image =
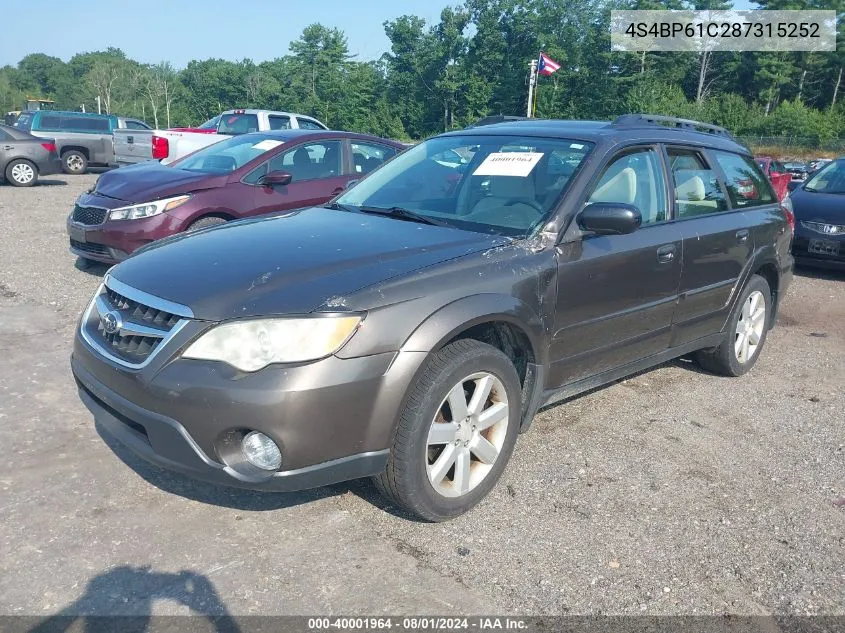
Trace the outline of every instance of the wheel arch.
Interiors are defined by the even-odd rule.
[[[487,344],[503,352],[513,362],[520,380],[522,389],[522,423],[525,428],[536,410],[544,385],[547,346],[542,345],[543,329],[541,318],[526,304],[513,296],[493,294],[482,294],[464,298],[444,306],[427,317],[410,335],[400,348],[404,351],[419,351],[433,353],[458,340],[473,339]]]
[[[77,151],[81,153],[85,156],[86,160],[90,160],[90,152],[88,148],[84,146],[80,145],[68,144],[70,145],[61,145],[58,153],[61,156],[70,151]]]

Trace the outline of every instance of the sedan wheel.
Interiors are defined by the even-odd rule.
[[[448,497],[456,497],[466,494],[480,484],[490,472],[503,447],[507,433],[509,411],[507,394],[501,381],[490,373],[480,372],[468,376],[454,386],[441,404],[429,430],[426,451],[428,480],[438,494]]]
[[[737,323],[734,346],[734,352],[738,361],[743,364],[748,362],[756,355],[762,339],[766,321],[766,303],[763,295],[759,290],[751,293],[744,302],[740,317]]]
[[[15,160],[8,165],[6,171],[6,178],[11,185],[22,187],[28,187],[33,185],[37,179],[37,170],[31,163],[25,160]]]

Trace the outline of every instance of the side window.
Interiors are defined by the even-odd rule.
[[[673,180],[673,190],[678,219],[723,211],[727,209],[727,204],[715,172],[709,168],[706,162],[698,152],[687,150],[669,149],[668,153]]]
[[[665,183],[658,155],[654,149],[646,149],[627,153],[615,159],[605,170],[600,180],[589,199],[589,202],[623,203],[636,206],[641,212],[643,226],[667,220],[667,203],[665,197]]]
[[[47,114],[41,116],[38,122],[38,129],[48,131],[60,131],[64,128],[62,118],[57,115],[45,115]]]
[[[268,173],[268,163],[266,162],[261,165],[253,170],[242,179],[242,182],[249,184],[256,185],[261,177]]]
[[[6,132],[4,130],[0,129],[0,141],[9,141],[13,140],[12,136]]]
[[[275,115],[269,115],[268,118],[269,120],[270,130],[276,130],[291,129],[291,121],[289,116]]]
[[[714,151],[716,159],[725,174],[727,190],[733,207],[748,207],[769,204],[775,201],[775,196],[767,179],[760,171],[756,164],[746,157],[728,152]]]
[[[269,164],[269,171],[283,170],[293,174],[292,182],[296,182],[338,176],[342,173],[341,168],[341,145],[339,141],[323,141],[301,145],[272,159]]]
[[[300,129],[313,130],[321,130],[326,129],[314,121],[313,120],[297,117],[297,122]]]
[[[351,143],[354,173],[363,175],[368,173],[378,167],[387,160],[396,154],[396,150],[392,148],[375,144],[361,143]]]
[[[129,120],[125,122],[127,129],[138,130],[147,130],[152,128],[139,121]]]

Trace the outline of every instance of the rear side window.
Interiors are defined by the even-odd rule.
[[[90,133],[107,133],[111,132],[111,127],[109,119],[104,117],[93,117],[51,114],[42,114],[38,123],[38,130],[47,131],[60,131]]]
[[[313,120],[297,117],[297,122],[300,129],[313,130],[321,130],[326,129],[314,121]]]
[[[4,131],[4,130],[0,129],[0,141],[8,141],[13,140],[13,137],[9,134]]]
[[[289,116],[277,115],[268,115],[270,130],[282,130],[291,128],[291,121]]]
[[[701,154],[695,151],[678,149],[669,149],[668,154],[673,180],[673,188],[677,218],[682,219],[690,217],[723,211],[727,209],[727,203],[716,175],[709,167]]]
[[[22,113],[14,123],[14,127],[26,130],[30,130],[32,123],[33,119],[33,115],[28,113]]]
[[[396,150],[392,148],[380,145],[365,143],[351,143],[352,154],[355,174],[366,174],[378,167],[387,160],[396,154]]]
[[[725,174],[726,186],[733,207],[750,207],[773,203],[775,196],[768,181],[753,161],[743,156],[721,151],[713,151],[716,159]]]
[[[218,134],[239,135],[258,131],[258,119],[256,114],[250,114],[243,113],[239,114],[227,114],[222,116],[218,129]]]
[[[41,116],[38,122],[38,129],[43,130],[50,130],[59,131],[63,129],[62,124],[62,118],[58,115],[48,115],[46,114]]]

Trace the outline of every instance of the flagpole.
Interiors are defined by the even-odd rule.
[[[537,59],[532,59],[530,66],[529,89],[528,95],[527,116],[530,119],[533,115],[533,106],[537,72]]]

